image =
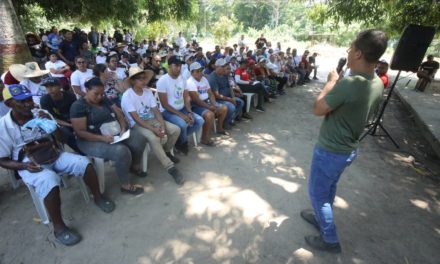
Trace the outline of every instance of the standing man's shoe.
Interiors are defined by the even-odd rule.
[[[312,225],[319,231],[320,229],[319,225],[316,219],[314,211],[310,209],[305,209],[307,210],[302,210],[300,214],[301,216],[304,220]]]
[[[306,236],[305,239],[306,243],[311,247],[314,249],[318,250],[325,251],[332,253],[341,253],[341,248],[339,243],[328,243],[323,240],[321,236]]]

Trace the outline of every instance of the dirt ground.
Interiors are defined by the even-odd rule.
[[[0,263],[137,263],[141,264],[158,263],[338,263],[440,263],[440,230],[439,161],[421,135],[410,115],[397,100],[393,99],[383,122],[401,146],[398,150],[386,139],[368,136],[361,144],[358,158],[344,173],[339,184],[335,206],[335,217],[343,251],[340,255],[317,252],[308,247],[303,239],[305,235],[316,234],[315,229],[300,218],[299,210],[310,207],[307,192],[307,180],[310,170],[311,154],[318,135],[321,119],[312,115],[311,108],[314,99],[322,86],[322,80],[305,86],[288,89],[287,95],[266,106],[266,113],[251,112],[254,120],[239,123],[231,132],[231,136],[216,137],[217,148],[206,147],[192,148],[188,156],[179,156],[182,162],[178,165],[189,181],[179,189],[153,156],[150,154],[148,178],[135,180],[145,186],[145,194],[135,197],[121,195],[113,168],[107,167],[106,194],[115,201],[117,208],[112,214],[104,214],[92,203],[86,204],[74,180],[69,188],[62,189],[63,215],[67,223],[83,235],[83,241],[74,247],[65,247],[54,241],[51,226],[40,224],[28,191],[24,185],[13,191],[5,177],[1,177],[0,200]],[[320,79],[325,79],[325,70],[321,70]],[[410,155],[416,158],[416,164],[411,163]]]

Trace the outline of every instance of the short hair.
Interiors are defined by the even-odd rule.
[[[85,57],[81,55],[79,55],[75,57],[74,60],[75,63],[78,61],[76,60],[83,59],[85,60]]]
[[[385,51],[387,47],[387,43],[388,39],[385,33],[382,31],[374,29],[370,29],[361,31],[353,42],[353,44],[356,49],[361,51],[364,57],[366,62],[371,63],[377,63],[378,61]]]
[[[106,72],[104,71],[107,69],[107,65],[102,63],[99,64],[96,64],[93,69],[93,75],[97,77],[99,77],[100,73]]]
[[[101,78],[96,77],[92,77],[92,78],[88,80],[85,82],[85,86],[87,90],[91,90],[93,87],[100,86],[104,86],[104,85],[100,79]]]

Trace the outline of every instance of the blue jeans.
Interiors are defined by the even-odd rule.
[[[218,102],[227,106],[228,112],[227,110],[227,115],[225,120],[225,124],[231,124],[234,119],[241,113],[244,106],[244,102],[241,98],[235,97],[235,100],[237,105],[235,106],[230,102],[228,101],[218,100]]]
[[[317,145],[316,145],[314,149],[311,168],[311,174],[309,180],[309,196],[315,213],[316,219],[320,227],[321,235],[325,242],[332,243],[337,243],[338,239],[336,231],[336,227],[333,220],[333,215],[332,208],[336,192],[337,184],[342,173],[346,167],[348,167],[357,156],[357,150],[355,150],[350,154],[339,154],[327,151]]]
[[[174,124],[181,128],[181,132],[179,138],[179,143],[186,143],[187,141],[188,135],[198,131],[202,126],[204,123],[204,119],[196,113],[192,113],[192,114],[194,121],[193,125],[188,124],[181,118],[179,116],[165,110],[162,114],[164,119],[169,122]],[[184,115],[188,115],[188,111],[184,108],[179,111]]]

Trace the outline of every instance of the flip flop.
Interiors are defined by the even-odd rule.
[[[114,202],[107,198],[103,196],[102,195],[101,199],[96,202],[95,200],[95,203],[103,212],[108,213],[112,212],[115,208],[115,206]]]
[[[134,195],[138,195],[144,192],[144,189],[142,187],[138,187],[133,185],[131,185],[129,189],[126,189],[122,187],[120,189],[122,193]]]
[[[55,233],[54,231],[54,235],[57,241],[66,246],[71,246],[76,244],[80,242],[82,238],[77,232],[67,227],[65,229],[58,233]]]
[[[211,147],[214,147],[215,145],[214,141],[210,140],[206,141],[208,142],[201,142],[201,144]]]
[[[229,133],[225,131],[217,131],[217,134],[229,136]]]

